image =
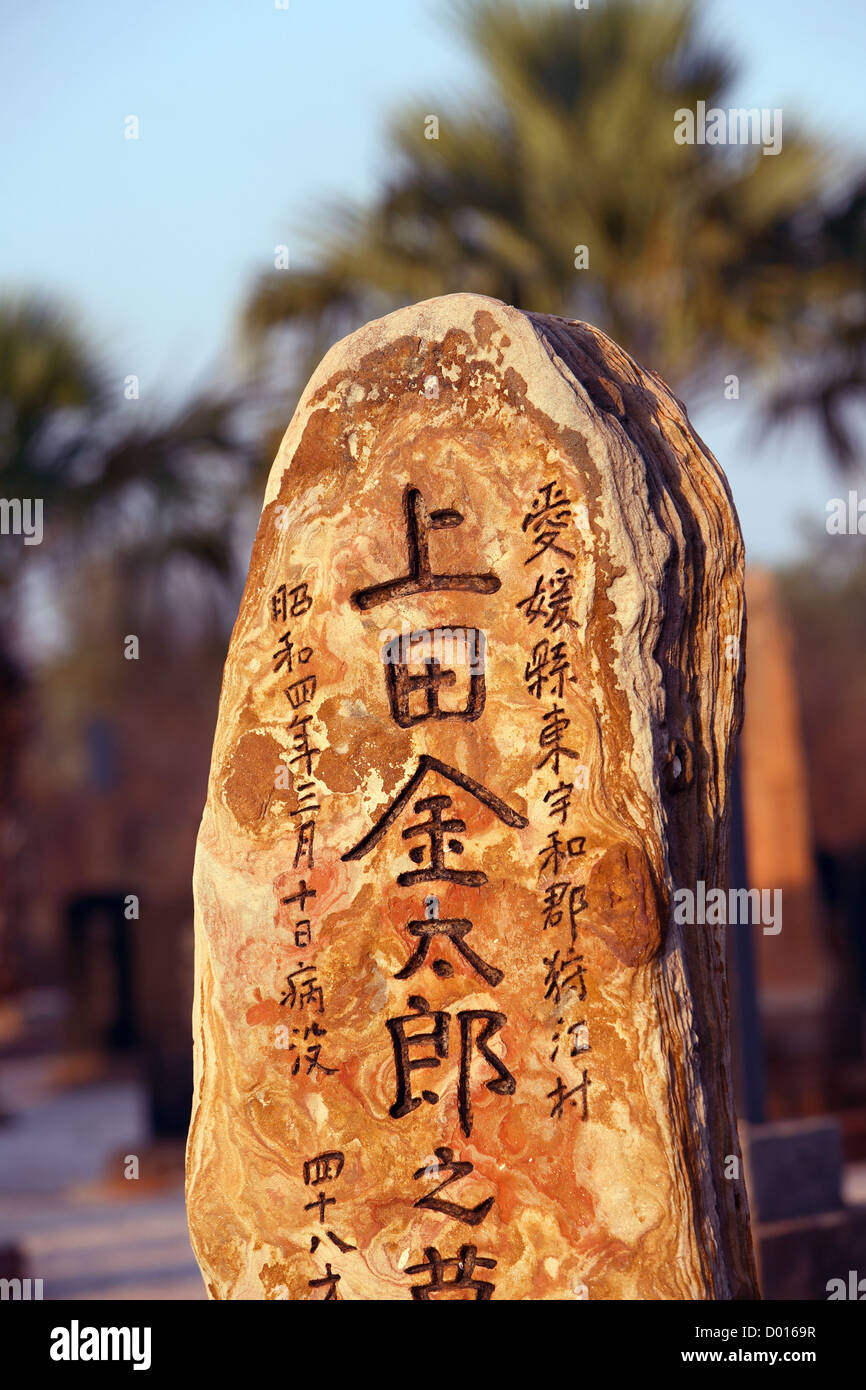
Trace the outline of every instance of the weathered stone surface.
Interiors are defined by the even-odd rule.
[[[727,485],[668,390],[596,330],[463,294],[414,306],[369,325],[330,350],[307,388],[274,464],[226,669],[197,862],[196,1100],[188,1150],[188,1199],[193,1245],[214,1298],[729,1298],[755,1293],[744,1184],[725,1178],[727,1156],[738,1154],[729,1080],[723,928],[678,926],[670,911],[674,887],[724,884],[727,779],[741,712],[742,544]]]

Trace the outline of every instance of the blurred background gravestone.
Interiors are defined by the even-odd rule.
[[[749,1095],[741,1128],[763,1296],[770,1299],[820,1297],[831,1280],[861,1263],[866,1243],[866,1209],[846,1206],[843,1184],[843,1146],[840,1122],[825,1115],[840,1095],[837,1072],[851,1046],[851,1024],[857,1019],[856,992],[851,990],[850,943],[832,933],[817,874],[809,809],[809,791],[790,624],[775,577],[764,570],[747,571],[748,634],[746,711],[740,749],[742,869],[748,886],[782,890],[782,930],[775,933],[753,928],[752,947],[757,1000],[739,973],[739,1048],[747,1085],[760,1076],[760,1091]]]

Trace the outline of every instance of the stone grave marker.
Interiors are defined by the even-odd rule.
[[[667,388],[597,330],[464,293],[419,304],[366,326],[330,350],[307,387],[274,464],[226,666],[208,792],[196,858],[195,1104],[188,1148],[188,1206],[193,1243],[210,1296],[221,1299],[704,1299],[754,1296],[755,1276],[731,1096],[723,927],[678,925],[672,907],[675,887],[725,888],[728,777],[741,715],[742,541],[726,481]]]

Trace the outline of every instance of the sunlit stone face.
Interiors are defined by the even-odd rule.
[[[671,1155],[691,1142],[671,1118],[670,1062],[658,1015],[681,973],[680,944],[671,938],[662,784],[683,780],[686,744],[668,738],[659,668],[640,644],[659,615],[651,568],[661,573],[670,546],[650,511],[641,462],[554,366],[526,318],[491,302],[464,295],[396,315],[335,349],[311,382],[273,471],[226,672],[196,871],[199,971],[197,1108],[190,1144],[190,1216],[197,1253],[214,1296],[303,1299],[558,1299],[708,1296],[690,1184]],[[623,488],[646,509],[639,542],[621,519]]]

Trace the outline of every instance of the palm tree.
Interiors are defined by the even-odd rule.
[[[118,389],[110,390],[106,371],[62,309],[43,301],[25,298],[0,304],[0,488],[5,498],[39,498],[43,504],[46,543],[27,552],[20,537],[5,536],[0,551],[0,628],[7,626],[19,610],[19,587],[27,559],[59,569],[84,568],[90,560],[122,562],[140,580],[149,572],[157,577],[176,556],[202,569],[209,582],[226,580],[233,599],[232,526],[258,458],[258,447],[238,423],[243,393],[201,394],[166,415],[150,412],[134,417],[117,404]]]
[[[393,175],[372,206],[331,208],[326,222],[335,229],[307,271],[270,273],[253,288],[244,326],[260,342],[276,327],[296,323],[333,339],[369,317],[410,301],[461,290],[484,292],[524,308],[590,319],[682,391],[696,392],[710,377],[752,366],[768,370],[786,349],[791,319],[807,320],[812,303],[830,290],[825,264],[815,262],[814,227],[819,200],[832,171],[825,152],[786,122],[782,152],[767,158],[759,148],[675,143],[675,112],[702,101],[722,108],[736,68],[729,58],[702,39],[689,0],[614,0],[579,11],[549,4],[526,6],[515,0],[461,0],[455,16],[485,72],[485,95],[475,107],[443,108],[434,101],[399,113],[391,128]],[[837,254],[832,286],[848,283],[849,266],[842,247],[824,242],[824,252]],[[575,269],[575,247],[588,250],[588,267]],[[427,119],[438,112],[438,139]]]
[[[860,178],[830,201],[800,240],[800,259],[805,265],[801,296],[790,318],[788,333],[790,351],[784,375],[768,395],[768,424],[778,424],[801,416],[818,424],[832,458],[844,470],[852,470],[861,455],[856,427],[862,423],[860,408],[866,392],[866,178]]]

